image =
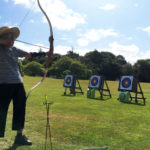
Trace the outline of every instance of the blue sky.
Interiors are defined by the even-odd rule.
[[[54,35],[54,39],[55,53],[66,54],[69,49],[70,51],[73,47],[74,52],[84,55],[86,53],[95,49],[99,51],[107,51],[111,52],[116,55],[123,55],[127,61],[133,64],[139,59],[146,59],[150,58],[150,11],[150,0],[82,0],[40,0],[42,6],[48,15],[51,21],[53,28]],[[0,5],[0,26],[19,26],[21,33],[18,39],[24,41],[44,46],[49,47],[48,38],[50,34],[48,24],[42,13],[38,7],[36,2],[32,9],[31,7],[35,0],[1,0]],[[26,45],[21,43],[15,42],[15,46],[28,51],[38,51],[39,48]],[[22,20],[26,14],[30,9],[30,12],[22,23]]]

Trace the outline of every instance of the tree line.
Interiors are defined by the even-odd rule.
[[[91,75],[100,75],[104,76],[107,80],[119,80],[121,75],[134,75],[139,81],[144,82],[150,82],[150,59],[141,60],[137,60],[137,62],[133,65],[126,61],[124,57],[121,55],[116,56],[113,54],[109,52],[100,52],[97,50],[92,51],[87,53],[83,56],[81,56],[73,51],[74,50],[69,50],[66,55],[54,54],[51,61],[49,68],[48,75],[50,77],[60,78],[64,78],[65,75],[70,74],[75,76],[79,79],[89,79]],[[48,58],[44,57],[37,57],[35,58],[31,58],[27,59],[27,58],[24,59],[19,61],[20,70],[22,74],[22,75],[37,76],[42,76],[45,70],[46,59]]]

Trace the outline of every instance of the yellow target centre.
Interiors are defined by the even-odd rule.
[[[128,85],[128,81],[127,82],[126,80],[125,85]]]
[[[93,82],[95,85],[96,81],[96,80],[94,80]]]

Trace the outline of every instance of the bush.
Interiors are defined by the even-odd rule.
[[[33,76],[42,76],[43,75],[45,70],[43,66],[39,63],[34,61],[33,61],[29,63],[24,66],[24,72],[26,75]]]
[[[88,69],[86,66],[86,65],[80,63],[80,61],[74,60],[73,59],[66,56],[61,58],[53,64],[49,70],[49,74],[52,76],[56,76],[58,78],[64,78],[64,75],[70,74],[76,76],[78,78],[83,79],[87,79],[91,76],[92,72],[92,70]]]

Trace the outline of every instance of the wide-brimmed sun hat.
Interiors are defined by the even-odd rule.
[[[15,41],[20,34],[20,31],[18,27],[14,27],[2,26],[4,27],[0,27],[0,37],[6,34],[11,33],[13,34],[14,38]]]

